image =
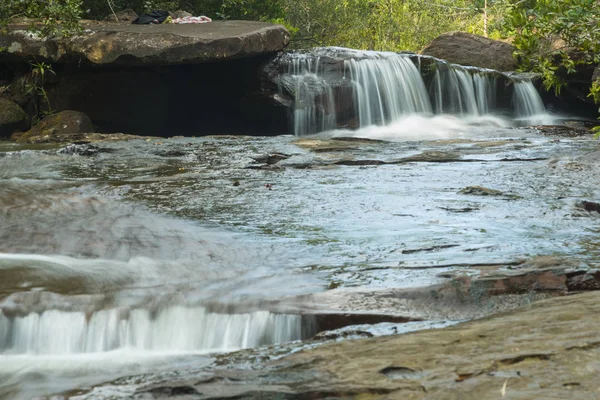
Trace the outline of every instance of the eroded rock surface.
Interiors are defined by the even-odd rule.
[[[387,394],[386,398],[423,399],[466,399],[501,398],[503,393],[509,398],[529,399],[550,398],[585,398],[596,394],[596,378],[600,370],[596,359],[600,337],[597,327],[600,322],[600,292],[542,301],[512,312],[442,330],[428,331],[400,336],[351,341],[325,346],[294,355],[281,362],[284,371],[290,374],[294,372],[306,378],[297,383],[294,392],[299,393],[321,391],[332,394],[360,395]]]

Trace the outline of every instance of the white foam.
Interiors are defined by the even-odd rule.
[[[406,116],[401,118],[395,122],[384,126],[378,126],[374,125],[356,130],[338,130],[325,133],[322,136],[331,137],[352,137],[374,139],[378,140],[399,141],[431,140],[453,138],[470,137],[480,126],[491,126],[503,128],[511,126],[511,122],[504,118],[497,116],[490,115],[480,116],[474,116],[467,118],[462,118],[452,115],[438,115],[432,116],[415,114]]]

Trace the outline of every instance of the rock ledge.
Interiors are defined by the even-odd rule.
[[[247,57],[276,52],[285,48],[289,41],[289,34],[283,26],[263,22],[245,21],[220,21],[204,24],[188,24],[136,25],[125,23],[83,21],[84,33],[68,39],[53,38],[45,40],[26,31],[27,24],[14,24],[9,26],[9,33],[0,37],[0,48],[6,48],[6,52],[0,53],[0,63],[17,61],[28,62],[33,60],[53,63],[86,62],[97,65],[108,65],[112,64],[137,66],[146,65],[154,65],[161,66],[200,63]]]

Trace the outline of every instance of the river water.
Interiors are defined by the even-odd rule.
[[[598,143],[590,137],[552,137],[485,108],[482,102],[469,115],[429,114],[433,108],[394,115],[384,124],[374,116],[358,130],[332,130],[309,137],[212,137],[155,139],[67,147],[52,145],[32,147],[0,142],[0,398],[28,398],[87,387],[120,377],[210,365],[214,354],[311,338],[319,329],[309,310],[284,313],[276,307],[280,300],[330,290],[381,289],[425,286],[445,281],[444,272],[469,273],[468,263],[506,263],[538,255],[562,255],[593,265],[599,251],[597,217],[577,207],[579,201],[597,198],[600,181],[596,166]],[[484,197],[458,193],[463,188],[476,185],[503,191],[504,196]],[[402,163],[397,160],[422,154],[451,154],[451,161],[437,162],[435,158]],[[270,166],[254,159],[276,152],[288,157]],[[524,102],[525,116],[539,123],[539,105]],[[303,116],[305,128],[315,118]],[[520,91],[529,92],[533,86],[520,86]],[[305,109],[295,114],[319,114]]]

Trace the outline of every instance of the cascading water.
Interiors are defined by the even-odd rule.
[[[345,65],[353,85],[356,103],[361,126],[394,122],[403,115],[418,113],[431,113],[431,106],[425,86],[418,70],[409,58],[392,56],[388,58],[367,59],[358,61],[353,59],[345,61]]]
[[[549,119],[546,113],[546,110],[542,100],[538,92],[531,81],[523,80],[514,83],[514,88],[513,101],[516,112],[516,116],[518,119],[525,120],[533,124],[544,124],[549,123]]]
[[[488,71],[454,65],[441,61],[436,63],[436,68],[433,80],[430,86],[430,92],[436,114],[452,114],[464,116],[475,116],[488,114],[495,106],[497,79],[494,74]]]
[[[297,93],[297,100],[293,118],[294,132],[302,132],[313,133],[333,129],[337,126],[335,110],[334,97],[332,89],[323,78],[319,76],[319,57],[313,58],[306,57],[292,59],[286,68],[286,73],[295,77],[295,93]],[[323,92],[321,96],[321,101],[317,103],[315,97],[310,94],[314,91],[314,87],[319,89]]]
[[[529,121],[531,117],[545,115],[545,108],[533,84],[528,80],[495,71],[457,65],[433,58],[406,54],[366,52],[337,48],[322,48],[308,54],[292,53],[283,58],[285,73],[280,89],[286,88],[294,101],[293,132],[298,136],[330,130],[341,127],[362,128],[374,125],[388,125],[406,116],[415,115],[449,114],[463,118],[478,117],[497,114]]]
[[[52,310],[9,318],[0,311],[0,352],[6,354],[65,354],[105,352],[120,349],[147,351],[190,352],[230,351],[264,345],[302,339],[302,317],[298,315],[273,314],[267,311],[259,311],[237,314],[222,314],[209,312],[203,307],[171,306],[155,312],[142,309],[125,310],[121,309],[102,310],[91,313]]]

